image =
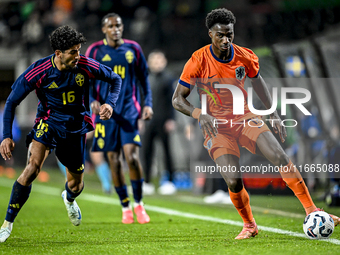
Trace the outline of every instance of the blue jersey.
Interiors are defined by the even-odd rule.
[[[6,102],[4,117],[4,123],[3,138],[12,138],[12,125],[14,116],[15,108],[31,91],[35,90],[39,100],[36,119],[36,122],[43,119],[55,124],[60,129],[70,133],[74,133],[85,134],[93,129],[93,124],[89,114],[89,109],[88,105],[89,99],[89,79],[100,79],[110,84],[108,90],[109,92],[105,102],[113,107],[115,106],[120,91],[121,81],[120,77],[107,67],[90,58],[80,55],[80,59],[77,66],[73,69],[61,71],[57,68],[54,62],[55,55],[54,54],[34,62],[12,85],[12,90]]]
[[[152,107],[152,96],[148,78],[147,64],[141,48],[138,43],[130,40],[123,39],[123,44],[116,48],[114,48],[108,45],[106,39],[90,44],[85,54],[88,57],[95,59],[101,63],[108,66],[122,78],[122,85],[121,90],[114,113],[112,117],[116,119],[121,117],[125,119],[132,119],[140,117],[141,110],[140,101],[140,96],[138,82],[138,80],[141,85],[144,97],[144,105]],[[95,89],[91,94],[91,100],[96,100],[102,104],[106,100],[108,89],[108,85],[102,82],[96,82]]]

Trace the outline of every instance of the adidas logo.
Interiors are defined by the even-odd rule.
[[[138,134],[134,137],[133,141],[138,142],[142,141],[141,140],[139,135]]]
[[[54,88],[58,88],[58,85],[54,82],[48,87],[50,89]]]
[[[102,61],[111,61],[112,60],[110,56],[107,54],[102,58]]]

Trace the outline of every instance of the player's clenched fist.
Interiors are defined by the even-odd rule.
[[[0,146],[0,152],[4,160],[10,159],[12,156],[12,152],[15,146],[15,144],[11,138],[7,138],[3,140]]]
[[[99,116],[100,114],[100,119],[105,120],[106,120],[110,119],[113,112],[113,108],[108,104],[104,104],[100,107]]]

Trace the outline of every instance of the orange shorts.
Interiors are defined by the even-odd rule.
[[[210,139],[210,137],[206,136],[203,146],[208,150],[210,157],[214,160],[221,156],[221,155],[230,154],[240,157],[239,146],[243,147],[247,149],[254,154],[256,153],[256,142],[259,135],[264,132],[270,131],[267,125],[262,121],[257,118],[254,118],[246,120],[237,122],[238,124],[231,125],[230,123],[219,125],[218,130],[217,136]],[[236,123],[235,119],[233,123]]]

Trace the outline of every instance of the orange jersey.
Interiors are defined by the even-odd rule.
[[[207,94],[207,113],[218,119],[236,119],[238,120],[247,119],[258,116],[250,112],[247,103],[247,93],[244,88],[244,84],[246,76],[253,78],[258,76],[259,72],[259,66],[258,57],[249,49],[232,44],[231,45],[231,57],[227,60],[222,60],[215,56],[212,50],[212,45],[210,44],[194,52],[191,58],[189,59],[184,68],[179,81],[180,84],[189,88],[196,85],[200,95]],[[216,84],[226,84],[238,87],[243,92],[243,99],[237,98],[237,100],[243,100],[244,110],[244,115],[233,115],[233,96],[230,90],[225,88],[215,88]]]

